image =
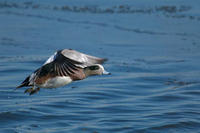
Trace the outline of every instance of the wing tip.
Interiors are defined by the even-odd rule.
[[[99,61],[100,64],[102,64],[107,61],[109,60],[106,58],[101,58]]]

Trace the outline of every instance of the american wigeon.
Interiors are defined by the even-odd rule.
[[[56,52],[51,56],[50,56],[44,64],[25,79],[17,88],[32,86],[31,88],[25,90],[25,93],[29,93],[31,95],[37,92],[42,88],[55,88],[63,86],[68,84],[72,82],[72,81],[81,80],[87,77],[92,75],[96,75],[109,74],[109,73],[105,71],[103,66],[100,64],[105,63],[106,59],[96,57],[81,53],[77,51],[70,49],[64,49]]]

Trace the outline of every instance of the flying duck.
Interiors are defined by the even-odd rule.
[[[34,94],[40,90],[40,88],[55,88],[63,86],[68,84],[72,82],[72,81],[81,80],[86,78],[89,76],[95,75],[110,74],[109,72],[105,71],[103,66],[100,64],[103,64],[106,60],[106,59],[93,56],[89,55],[70,49],[64,49],[56,52],[46,60],[46,61],[41,67],[36,70],[23,81],[17,88],[26,87],[30,86],[32,87],[27,89],[26,88],[25,93],[29,93],[30,95]]]

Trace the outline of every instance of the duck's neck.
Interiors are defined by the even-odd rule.
[[[97,74],[95,74],[90,70],[88,68],[84,68],[83,70],[85,75],[85,77],[96,75]]]
[[[89,70],[86,68],[84,68],[83,71],[85,75],[86,79],[89,75],[90,77],[90,70]]]

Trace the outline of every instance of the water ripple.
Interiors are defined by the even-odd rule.
[[[129,132],[197,132],[200,130],[200,103],[199,56],[199,32],[195,26],[198,26],[199,21],[198,10],[196,3],[184,1],[184,4],[180,4],[177,0],[167,3],[159,1],[157,3],[147,2],[138,7],[139,1],[127,4],[110,3],[104,0],[94,6],[88,3],[90,1],[61,1],[57,3],[49,0],[45,3],[41,1],[27,2],[23,0],[14,2],[0,2],[1,29],[0,34],[0,107],[0,132],[11,133],[31,133],[46,132],[50,133],[77,132],[101,133],[120,132],[124,133]],[[27,88],[14,89],[24,78],[37,68],[42,65],[52,52],[58,49],[71,47],[95,55],[108,57],[109,59],[104,65],[106,70],[112,73],[112,75],[93,76],[87,78],[56,89],[42,89],[37,94],[29,96],[23,92]]]

